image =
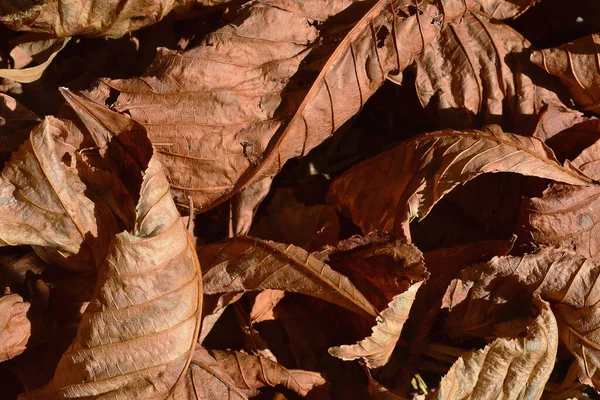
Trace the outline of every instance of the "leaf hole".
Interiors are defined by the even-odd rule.
[[[386,26],[382,26],[377,33],[376,38],[377,36],[377,47],[380,48],[384,47],[385,41],[385,40],[389,34],[389,30]]]

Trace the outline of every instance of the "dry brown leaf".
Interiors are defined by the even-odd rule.
[[[37,116],[23,105],[13,98],[7,95],[0,93],[0,153],[17,151],[18,146],[26,140],[33,126],[38,124],[40,120]]]
[[[558,47],[532,52],[531,61],[551,74],[559,77],[561,81],[569,90],[574,100],[585,109],[600,114],[600,68],[598,64],[598,59],[600,51],[600,34],[592,34]]]
[[[330,348],[329,353],[334,356],[346,361],[354,360],[361,358],[369,368],[373,369],[382,367],[387,364],[397,343],[405,323],[408,318],[410,310],[415,299],[416,294],[422,283],[418,282],[413,285],[405,292],[394,297],[386,309],[381,312],[381,318],[372,329],[372,334],[354,345],[346,345]]]
[[[453,365],[447,375],[443,378],[437,391],[431,394],[427,399],[446,399],[450,400],[477,399],[540,399],[545,385],[553,369],[556,357],[558,345],[558,330],[556,320],[548,303],[537,299],[534,302],[540,313],[533,323],[529,326],[525,337],[516,339],[499,338],[481,350],[467,352]]]
[[[198,248],[198,257],[204,269],[204,293],[208,295],[219,293],[237,293],[270,289],[275,289],[304,294],[328,301],[363,315],[376,316],[378,311],[345,276],[333,270],[326,264],[299,247],[247,237],[237,237]]]
[[[517,233],[523,241],[530,240],[534,243],[570,249],[580,255],[591,258],[600,252],[600,187],[596,186],[582,187],[575,187],[559,184],[553,184],[544,192],[542,197],[538,198],[526,199],[522,204],[520,222],[517,229]],[[596,143],[583,151],[572,163],[587,175],[596,180],[600,179],[600,141]]]
[[[119,0],[94,0],[90,1],[68,0],[49,0],[41,2],[29,0],[14,2],[8,2],[0,5],[0,22],[15,30],[47,33],[60,38],[74,35],[93,36],[104,36],[112,38],[118,38],[131,31],[156,23],[172,10],[182,12],[190,9],[193,5],[212,6],[228,2],[229,0],[137,0],[123,2]]]
[[[187,206],[187,195],[191,195],[197,208],[207,210],[227,200],[243,189],[275,175],[288,159],[303,155],[333,134],[337,128],[359,111],[366,101],[384,81],[388,74],[401,72],[421,50],[424,44],[434,39],[439,31],[439,25],[419,22],[423,13],[447,20],[460,17],[466,6],[464,0],[445,0],[434,4],[424,1],[417,12],[410,0],[380,0],[361,16],[340,42],[339,35],[331,39],[334,50],[326,61],[319,63],[318,74],[315,78],[310,69],[304,73],[312,84],[308,92],[289,81],[320,36],[314,24],[340,12],[351,4],[347,1],[324,2],[320,1],[303,2],[264,0],[245,8],[237,21],[207,36],[202,45],[181,54],[162,49],[145,77],[126,80],[103,81],[93,96],[98,99],[107,98],[110,87],[120,92],[115,105],[117,110],[130,113],[133,119],[146,126],[152,141],[158,148],[167,169],[178,204]]]
[[[33,245],[39,255],[46,261],[50,260],[75,270],[95,270],[103,260],[108,242],[116,231],[116,222],[106,208],[87,197],[86,188],[75,167],[65,165],[61,159],[63,155],[57,148],[57,138],[67,130],[66,125],[59,120],[52,117],[47,117],[42,123],[32,130],[29,139],[12,156],[10,160],[4,167],[0,181],[1,212],[0,217],[0,244],[5,246],[25,244]]]
[[[333,206],[320,204],[312,205],[305,205],[296,198],[293,189],[278,189],[266,208],[266,215],[258,217],[252,227],[251,235],[265,239],[296,245],[309,251],[314,250],[324,245],[334,245],[339,240],[340,226],[339,218]]]
[[[498,20],[502,20],[516,18],[526,11],[532,6],[539,2],[541,0],[477,0],[471,7],[472,10],[478,10],[484,12],[494,19]]]
[[[51,45],[53,51],[48,54],[48,58],[43,62],[36,66],[22,69],[0,69],[0,78],[9,79],[16,82],[25,83],[33,82],[39,79],[47,68],[62,49],[66,46],[70,39],[68,36],[67,38],[59,40]]]
[[[274,319],[275,317],[273,310],[276,305],[283,299],[285,292],[282,290],[277,290],[267,289],[262,291],[255,297],[250,314],[250,323],[256,323]]]
[[[89,306],[83,315],[75,340],[63,356],[49,385],[40,391],[31,394],[31,398],[86,398],[102,396],[150,398],[165,397],[185,372],[192,356],[199,329],[202,297],[200,268],[192,241],[169,194],[169,186],[160,163],[154,156],[144,170],[136,212],[136,220],[130,231],[121,232],[114,237],[109,246],[106,258],[100,269],[97,284]]]
[[[328,195],[330,202],[338,205],[365,232],[376,230],[403,232],[406,223],[417,217],[423,219],[441,198],[455,187],[483,173],[509,172],[549,179],[576,185],[588,185],[592,180],[570,164],[560,166],[551,150],[538,139],[503,132],[499,127],[493,125],[481,130],[454,131],[449,129],[421,135],[353,167],[333,182]]]
[[[27,317],[27,313],[30,307],[29,303],[23,301],[23,298],[17,294],[6,293],[0,300],[0,362],[11,359],[25,351],[27,343],[31,334],[31,323]]]
[[[437,40],[431,42],[415,60],[416,70],[416,89],[422,105],[436,115],[441,128],[466,129],[479,127],[488,124],[500,124],[505,130],[528,136],[535,131],[537,136],[544,140],[584,119],[581,113],[570,109],[561,102],[556,93],[545,88],[547,83],[539,81],[530,71],[535,68],[523,54],[529,52],[530,43],[515,30],[478,12],[467,12],[461,20],[453,21],[443,27]],[[502,4],[515,7],[524,1],[505,1],[484,1],[474,2],[486,11],[491,11]]]
[[[207,350],[197,345],[190,366],[185,376],[174,388],[172,394],[167,398],[171,400],[214,400],[222,399],[235,400],[246,400],[247,398],[243,391],[238,388],[236,383],[211,355]]]
[[[236,383],[238,388],[244,392],[246,396],[251,397],[257,395],[259,390],[264,387],[270,387],[281,386],[296,393],[301,396],[306,396],[313,388],[324,385],[326,381],[320,373],[309,371],[291,369],[289,370],[279,364],[264,357],[249,355],[241,352],[233,351],[223,351],[211,350],[210,353],[214,358],[222,369],[227,372]]]

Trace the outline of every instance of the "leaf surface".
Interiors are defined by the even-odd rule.
[[[29,303],[23,301],[23,298],[17,294],[11,294],[9,293],[0,298],[0,362],[8,360],[13,358],[25,351],[27,343],[31,334],[31,323],[27,317],[27,313],[30,307]]]
[[[33,82],[39,79],[47,68],[62,49],[66,46],[70,39],[70,37],[58,41],[52,45],[53,50],[45,61],[36,66],[20,69],[0,69],[0,78],[9,79],[16,82],[25,83]]]
[[[373,369],[382,367],[388,362],[397,343],[405,323],[408,319],[410,310],[415,299],[416,294],[421,285],[421,281],[413,285],[405,292],[395,296],[386,309],[381,312],[381,318],[372,329],[372,334],[354,345],[346,345],[330,348],[329,353],[334,356],[346,361],[354,360],[360,358],[364,361],[369,368]]]
[[[443,196],[457,186],[484,173],[509,172],[549,179],[576,185],[588,185],[592,180],[568,163],[564,168],[558,163],[551,149],[537,139],[503,132],[499,127],[493,125],[481,130],[454,131],[449,129],[421,135],[382,153],[353,167],[334,181],[330,187],[328,195],[329,202],[336,204],[365,232],[376,230],[402,232],[404,224],[417,217],[423,219]]]
[[[454,400],[469,399],[516,399],[520,398],[535,399],[540,399],[545,385],[554,367],[558,345],[558,330],[556,320],[548,303],[537,299],[535,303],[539,309],[539,315],[528,328],[526,336],[518,339],[499,338],[481,350],[467,352],[452,366],[450,370],[442,380],[437,391],[426,398],[430,399],[450,399]]]
[[[276,289],[299,293],[319,298],[336,304],[363,315],[377,316],[377,310],[345,276],[333,270],[326,264],[299,247],[247,237],[238,237],[231,239],[200,247],[198,253],[201,264],[205,266],[204,283],[204,293],[209,294],[254,291],[268,289]]]

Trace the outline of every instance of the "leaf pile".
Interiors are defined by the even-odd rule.
[[[0,199],[0,366],[2,399],[388,399],[600,399],[600,37],[600,12],[592,0],[429,0],[128,0],[22,0],[0,4]]]

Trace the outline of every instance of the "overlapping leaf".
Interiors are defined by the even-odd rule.
[[[539,2],[541,0],[479,0],[473,4],[472,9],[475,10],[479,10],[487,14],[497,20],[504,20],[518,17],[532,6]]]
[[[27,343],[31,334],[31,324],[26,315],[30,307],[29,303],[23,301],[23,298],[17,294],[11,294],[9,293],[0,298],[0,362],[13,358],[23,352],[26,348]]]
[[[563,167],[558,163],[551,150],[537,139],[503,132],[496,126],[490,126],[481,131],[473,130],[460,131],[446,130],[421,135],[360,164],[353,167],[333,182],[328,195],[329,201],[339,206],[365,232],[376,230],[403,232],[403,224],[417,217],[424,218],[440,198],[457,186],[483,173],[509,172],[549,179],[576,185],[587,185],[592,181],[580,171],[569,164]]]
[[[544,387],[551,374],[555,362],[558,345],[558,332],[556,320],[548,303],[537,299],[536,304],[539,309],[539,315],[528,328],[526,337],[515,339],[499,338],[483,349],[466,353],[453,365],[447,375],[443,378],[437,391],[426,398],[430,399],[446,399],[450,400],[516,398],[538,399],[542,396]]]

